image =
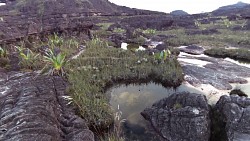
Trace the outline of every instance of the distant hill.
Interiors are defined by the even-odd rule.
[[[116,14],[120,14],[125,13],[133,15],[136,14],[136,15],[141,14],[152,14],[161,13],[159,12],[155,12],[147,10],[142,10],[131,8],[130,8],[123,6],[119,6],[110,2],[107,0],[45,0],[0,0],[0,1],[4,2],[8,2],[7,6],[5,7],[5,11],[8,10],[13,11],[17,13],[22,13],[30,15],[43,13],[44,14],[50,15],[54,13],[63,13],[67,14],[67,13],[71,14],[76,13],[92,13],[105,15],[107,14],[111,15]]]
[[[212,14],[216,16],[230,15],[241,14],[250,14],[250,4],[241,2],[238,2],[238,3],[231,5],[224,6],[219,8],[218,9],[213,11]]]
[[[178,16],[183,16],[190,15],[188,13],[182,10],[177,10],[170,12],[171,15]]]

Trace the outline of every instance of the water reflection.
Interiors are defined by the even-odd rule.
[[[152,130],[147,122],[143,118],[140,114],[146,107],[150,107],[153,103],[165,97],[167,97],[175,92],[187,91],[192,92],[201,93],[201,92],[195,89],[189,87],[183,84],[184,85],[179,86],[176,90],[172,88],[165,88],[160,85],[159,85],[152,83],[148,83],[150,84],[138,85],[132,85],[132,84],[127,86],[123,85],[119,86],[116,87],[111,90],[111,100],[110,102],[112,106],[116,111],[119,104],[119,108],[121,112],[122,110],[122,118],[126,119],[124,130],[126,132],[126,136],[130,141],[133,140],[159,140],[158,136],[153,135]]]

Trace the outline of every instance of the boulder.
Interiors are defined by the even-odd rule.
[[[180,47],[179,50],[183,52],[195,55],[198,55],[203,54],[205,49],[202,47],[195,45],[191,45],[184,47]]]
[[[1,72],[0,74],[5,77],[0,79],[0,140],[3,141],[47,141],[60,141],[64,140],[69,141],[94,141],[94,137],[93,133],[89,130],[87,125],[85,121],[81,118],[75,114],[75,111],[71,105],[67,104],[71,101],[66,100],[67,94],[65,91],[67,84],[61,77],[47,76],[40,76],[34,73],[25,73],[11,72],[3,74],[5,72]]]
[[[170,96],[159,101],[153,104],[151,108],[146,108],[141,114],[145,119],[149,121],[156,131],[158,133],[164,138],[169,141],[209,141],[210,137],[210,128],[209,107],[205,96],[193,93],[185,92],[180,93],[175,93]]]
[[[214,129],[213,136],[212,140],[217,140],[238,141],[249,141],[250,137],[250,99],[245,97],[241,97],[237,95],[234,95],[228,96],[225,95],[221,97],[217,103],[214,108],[214,112],[213,117],[216,117],[215,121],[213,121],[214,125],[213,129]]]

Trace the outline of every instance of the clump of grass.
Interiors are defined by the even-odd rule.
[[[8,53],[8,51],[0,46],[0,58],[6,58]]]
[[[21,68],[26,69],[32,70],[37,69],[40,67],[40,63],[38,63],[42,60],[39,59],[39,54],[37,54],[31,50],[30,49],[17,46],[15,47],[17,48],[19,55],[20,59],[21,59],[19,63],[21,67]]]
[[[155,82],[160,83],[165,86],[176,86],[180,85],[183,80],[183,72],[181,67],[176,58],[172,56],[162,63],[157,63],[154,56],[150,56],[145,52],[137,52],[127,51],[117,48],[107,48],[107,42],[97,38],[85,43],[87,48],[83,54],[76,59],[71,61],[67,66],[68,78],[71,85],[71,92],[73,100],[83,118],[90,124],[88,125],[107,127],[113,122],[112,116],[113,112],[110,107],[108,99],[104,93],[106,89],[114,84],[119,83],[134,83],[154,81]]]
[[[184,107],[180,104],[180,103],[176,103],[173,105],[173,109],[179,109]]]
[[[212,49],[205,50],[204,54],[205,53],[207,55],[215,57],[219,57],[224,58],[228,57],[234,59],[244,61],[248,61],[249,63],[250,59],[250,51],[247,49],[233,49],[217,48],[210,48]]]
[[[64,69],[65,63],[66,65],[66,61],[65,59],[66,55],[62,53],[56,54],[50,49],[49,49],[47,53],[46,51],[46,55],[44,57],[46,62],[48,62],[48,63],[51,67],[51,72],[50,74],[54,75],[58,75],[63,76],[65,74]]]
[[[8,58],[8,51],[5,49],[1,47],[0,48],[0,67],[1,67],[5,68],[9,63],[10,62]]]
[[[63,45],[64,41],[64,39],[56,34],[55,32],[53,35],[49,37],[49,41],[48,42],[49,46],[54,47],[59,47]]]
[[[103,138],[101,135],[100,140],[103,141],[125,141],[125,138],[123,136],[123,130],[122,128],[123,124],[126,120],[127,119],[122,119],[122,113],[119,108],[119,104],[118,106],[118,110],[115,114],[114,117],[114,121],[112,129],[106,134],[105,134]]]
[[[124,29],[120,28],[116,28],[112,31],[115,33],[125,33],[126,31]]]
[[[155,34],[156,32],[156,30],[154,29],[149,29],[151,28],[145,30],[141,30],[141,32],[147,35],[151,36]]]

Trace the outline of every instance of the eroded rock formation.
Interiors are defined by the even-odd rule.
[[[184,92],[182,93],[176,93],[153,104],[152,108],[147,108],[141,113],[146,120],[150,121],[156,132],[160,134],[164,138],[170,141],[209,141],[210,135],[210,128],[209,107],[205,96],[193,93]]]
[[[0,134],[0,141],[47,141],[90,141],[94,140],[93,134],[88,128],[84,120],[76,115],[74,110],[68,103],[69,101],[64,98],[67,94],[65,92],[66,87],[66,83],[63,79],[59,77],[45,76],[38,76],[33,73],[23,73],[25,74],[14,72],[6,73],[2,71],[0,74]]]
[[[249,141],[250,137],[250,99],[245,97],[241,97],[236,95],[231,95],[233,96],[222,96],[217,103],[214,109],[214,112],[213,117],[215,118],[213,132],[214,134],[212,140],[218,139],[217,140],[238,141]]]

